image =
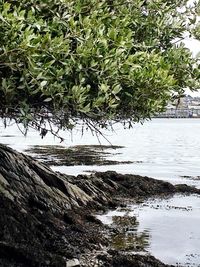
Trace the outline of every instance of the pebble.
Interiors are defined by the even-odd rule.
[[[80,263],[78,259],[70,259],[72,260],[68,260],[66,263],[66,267],[79,267],[80,265]]]

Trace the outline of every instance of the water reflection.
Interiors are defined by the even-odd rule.
[[[136,205],[131,205],[124,209],[119,208],[97,217],[104,223],[111,227],[111,234],[112,246],[116,249],[131,253],[142,252],[151,254],[165,263],[183,267],[200,267],[200,197],[199,195],[181,195],[177,194],[172,197],[161,198],[155,199],[151,199],[143,203]]]
[[[112,247],[117,250],[133,252],[146,252],[148,247],[149,247],[150,234],[148,230],[146,228],[144,231],[140,232],[138,231],[139,223],[136,216],[130,215],[128,210],[124,215],[124,210],[119,211],[119,213],[122,212],[123,216],[119,215],[121,216],[116,215],[112,216],[112,222],[110,226],[110,234]]]
[[[139,222],[135,216],[129,216],[127,211],[127,213],[123,216],[116,216],[116,215],[112,217],[111,232],[111,243],[113,248],[117,250],[136,252],[147,252],[146,248],[148,248],[149,244],[150,235],[148,230],[144,230],[143,232],[138,232]]]

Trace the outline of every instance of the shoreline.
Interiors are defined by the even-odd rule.
[[[169,183],[163,181],[137,175],[123,175],[113,172],[96,173],[89,175],[79,175],[76,177],[53,172],[47,165],[39,162],[33,158],[19,153],[1,144],[0,149],[0,206],[2,231],[0,241],[0,263],[2,267],[23,267],[28,266],[49,267],[76,266],[71,264],[78,264],[77,266],[85,266],[80,261],[89,263],[89,257],[92,262],[86,267],[103,266],[101,267],[112,266],[143,266],[153,266],[163,267],[168,265],[163,264],[152,256],[134,255],[124,255],[118,251],[110,249],[109,239],[101,233],[105,230],[105,226],[93,216],[97,212],[115,208],[124,202],[131,201],[140,202],[148,197],[172,195],[176,193],[200,194],[200,190],[186,185],[180,185],[174,186]]]

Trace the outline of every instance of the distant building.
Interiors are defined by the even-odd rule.
[[[173,103],[169,103],[165,111],[156,115],[155,117],[162,118],[200,118],[200,97],[194,97],[194,98],[189,95],[186,96]]]

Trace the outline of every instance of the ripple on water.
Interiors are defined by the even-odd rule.
[[[149,200],[144,203],[137,205],[131,205],[125,210],[118,209],[114,211],[110,211],[106,214],[102,215],[98,215],[98,219],[112,227],[112,244],[116,249],[135,252],[148,252],[165,263],[183,267],[196,266],[194,267],[200,266],[200,196],[196,195],[185,196],[181,195],[176,195],[170,198]]]

